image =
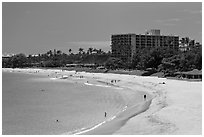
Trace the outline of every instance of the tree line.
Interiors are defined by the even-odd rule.
[[[114,70],[117,69],[129,69],[133,70],[135,69],[142,70],[146,70],[150,68],[156,71],[165,73],[172,74],[177,71],[188,71],[194,69],[202,69],[202,45],[191,47],[191,49],[186,51],[179,51],[166,47],[157,47],[147,48],[141,49],[136,51],[136,53],[133,57],[131,62],[127,62],[127,61],[120,58],[116,58],[112,56],[111,52],[105,52],[100,49],[96,49],[90,48],[85,52],[83,48],[79,48],[78,53],[73,54],[70,48],[68,54],[64,53],[60,50],[50,50],[43,54],[39,54],[35,56],[30,55],[27,57],[22,53],[13,56],[9,58],[3,59],[2,64],[3,67],[21,68],[24,67],[64,67],[68,64],[73,64],[71,63],[80,64],[94,64],[97,66],[104,66],[105,68]]]
[[[13,68],[33,67],[64,67],[67,65],[65,64],[82,63],[90,63],[95,64],[102,65],[105,59],[106,61],[109,56],[110,56],[110,52],[105,52],[100,49],[93,48],[89,48],[86,53],[83,48],[79,48],[78,53],[72,53],[72,49],[69,49],[69,53],[68,54],[64,53],[60,50],[55,50],[57,49],[47,51],[47,52],[43,54],[33,55],[29,55],[27,56],[24,54],[23,53],[17,54],[9,58],[3,58],[2,63],[2,67]]]

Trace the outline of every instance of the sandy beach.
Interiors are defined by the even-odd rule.
[[[127,135],[158,135],[162,134],[175,135],[175,134],[182,135],[198,135],[202,134],[202,82],[191,82],[175,80],[165,79],[167,78],[148,77],[144,77],[131,75],[115,74],[92,73],[80,72],[71,72],[59,70],[29,69],[3,69],[3,71],[18,72],[24,72],[33,74],[37,73],[41,73],[44,75],[52,75],[52,79],[65,79],[70,76],[71,76],[82,81],[84,77],[87,84],[94,84],[100,86],[110,86],[118,88],[118,93],[124,95],[126,99],[130,101],[127,105],[127,109],[120,113],[110,120],[99,125],[73,134],[92,134],[99,135],[104,134]],[[133,97],[134,91],[136,92],[141,91],[141,94],[146,94],[148,99],[135,103]],[[133,92],[127,92],[119,89],[129,89]]]
[[[126,125],[113,134],[149,134],[147,135],[161,134],[176,135],[174,134],[183,135],[202,135],[202,82],[192,82],[173,80],[159,78],[149,77],[140,77],[140,80],[137,79],[135,82],[139,83],[149,89],[151,90],[147,91],[152,93],[156,96],[153,100],[148,110],[135,117],[128,121]],[[163,81],[166,84],[162,84]],[[134,88],[134,86],[131,87]]]
[[[127,123],[114,133],[112,134],[119,135],[134,135],[132,134],[140,135],[138,134],[145,135],[176,135],[174,134],[183,135],[202,135],[202,82],[190,82],[186,81],[174,80],[164,78],[150,77],[146,77],[126,75],[108,74],[98,74],[105,79],[108,75],[109,78],[116,79],[121,79],[120,86],[128,87],[134,90],[135,89],[143,91],[150,94],[154,97],[151,104],[148,109],[144,112],[128,120]]]

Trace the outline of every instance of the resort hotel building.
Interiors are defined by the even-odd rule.
[[[112,56],[115,57],[120,58],[125,61],[130,62],[132,62],[133,57],[137,50],[143,49],[143,48],[162,47],[168,47],[177,50],[179,49],[179,36],[171,36],[173,35],[168,36],[164,35],[160,35],[160,30],[154,29],[152,29],[148,31],[147,30],[145,34],[115,34],[111,36],[111,44]]]

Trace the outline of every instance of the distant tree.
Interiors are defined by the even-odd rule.
[[[58,56],[62,54],[62,51],[61,50],[57,50],[57,54]]]
[[[168,54],[168,56],[165,56],[168,52],[168,50],[166,54],[164,54],[164,58],[159,66],[159,70],[161,71],[163,70],[169,72],[169,71],[173,72],[178,71],[187,71],[195,69],[202,69],[202,50],[200,46],[200,48],[194,47],[191,48],[191,49],[185,52],[175,52],[171,54]]]
[[[99,53],[98,52],[98,51],[95,47],[93,50],[93,52]]]
[[[82,54],[84,49],[83,48],[79,48],[79,54]]]
[[[108,51],[107,54],[111,55],[112,54],[111,51]]]
[[[2,58],[2,68],[8,68],[12,67],[11,57],[9,58]]]
[[[98,55],[99,54],[102,54],[102,52],[103,54],[102,49],[101,49],[97,50]]]
[[[93,50],[93,48],[89,48],[87,51],[87,54],[92,54]]]
[[[17,54],[12,57],[11,58],[11,63],[13,68],[17,68],[18,67],[19,68],[26,67],[27,63],[26,65],[27,61],[28,61],[26,56],[24,55],[26,54],[21,53],[19,54]]]
[[[124,64],[122,60],[118,58],[111,57],[106,61],[105,66],[106,68],[111,69],[115,69],[124,68]]]
[[[73,49],[69,49],[69,54],[71,54],[72,50]]]
[[[196,68],[200,70],[202,69],[202,48],[201,50],[202,46],[198,48],[194,59],[194,63]]]
[[[174,56],[167,58],[163,58],[163,59],[160,65],[158,66],[160,66],[159,69],[166,70],[175,70],[176,68],[176,66],[178,66],[180,62],[179,63],[180,59],[180,56],[178,55],[174,55]]]
[[[140,60],[137,66],[138,68],[143,70],[147,68],[150,68],[153,64],[153,58],[151,58],[151,54],[150,56],[149,52],[146,52],[140,55]]]
[[[137,66],[140,61],[140,54],[139,50],[137,50],[133,57],[132,63],[131,66],[132,70],[133,69],[137,68]]]
[[[53,56],[52,50],[50,50],[47,52],[47,56],[51,57],[52,56]]]

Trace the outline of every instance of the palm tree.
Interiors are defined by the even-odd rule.
[[[103,53],[102,49],[101,49],[97,50],[98,55],[99,54],[102,54]]]
[[[52,56],[53,55],[52,50],[50,50],[47,52],[47,56]]]
[[[61,50],[57,50],[57,55],[61,55],[62,53],[62,51]]]
[[[84,49],[83,48],[79,48],[79,54],[82,54]]]
[[[95,48],[92,50],[95,52],[99,51]]]
[[[73,49],[69,49],[69,54],[71,54],[72,50]]]
[[[93,50],[93,48],[89,48],[87,51],[88,55],[89,53],[92,54]]]
[[[27,56],[26,58],[25,54],[21,53],[19,54],[17,54],[11,57],[11,61],[12,65],[13,68],[17,67],[21,67],[20,68],[25,66],[28,61]]]
[[[189,46],[190,39],[187,37],[185,39],[185,43]]]

